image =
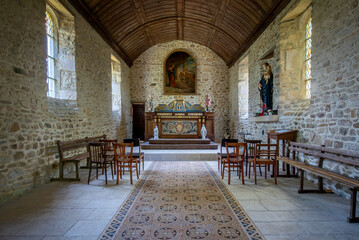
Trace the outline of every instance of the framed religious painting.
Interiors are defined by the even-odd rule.
[[[196,61],[190,53],[182,49],[178,49],[180,50],[175,50],[170,53],[165,60],[164,65],[164,95],[193,95],[197,94],[197,68]]]

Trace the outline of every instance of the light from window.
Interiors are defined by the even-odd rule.
[[[312,49],[312,19],[310,18],[306,26],[305,48],[305,85],[306,89],[305,94],[306,98],[311,98],[311,89],[312,69],[311,65]]]
[[[45,17],[46,23],[47,43],[47,60],[46,58],[47,64],[47,79],[48,89],[47,96],[51,97],[55,97],[55,88],[56,84],[55,71],[55,27],[54,22],[51,16],[47,11],[46,13],[46,19]]]

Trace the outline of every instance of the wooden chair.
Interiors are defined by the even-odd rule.
[[[261,165],[265,165],[265,180],[267,177],[267,166],[273,165],[273,173],[275,180],[275,184],[277,184],[277,163],[278,149],[278,145],[276,144],[257,144],[256,147],[254,157],[249,159],[249,169],[248,178],[250,178],[252,163],[255,177],[255,184],[257,184],[257,180],[256,167]]]
[[[255,151],[256,147],[257,144],[261,144],[262,142],[262,140],[250,140],[246,139],[243,141],[247,143],[246,156],[246,170],[245,174],[247,177],[248,163],[248,159],[253,158],[254,158]],[[261,177],[262,176],[261,167],[260,165],[259,168]]]
[[[117,139],[100,139],[100,142],[105,143],[105,147],[104,145],[105,151],[105,155],[106,159],[110,159],[112,160],[111,162],[111,166],[113,162],[114,164],[114,154],[113,143],[117,143]],[[116,169],[115,169],[114,173],[115,171],[115,175],[116,173]],[[111,167],[112,169],[112,166]]]
[[[132,175],[133,171],[136,171],[137,179],[139,179],[139,175],[138,166],[139,159],[133,157],[133,143],[114,143],[113,146],[116,165],[117,171],[117,184],[119,184],[119,178],[123,179],[122,178],[122,175],[125,167],[126,169],[127,167],[130,173],[130,180],[131,186],[133,183],[133,179]],[[130,150],[129,152],[126,152],[126,147],[131,149]]]
[[[138,158],[139,160],[140,163],[139,164],[140,165],[141,161],[142,163],[142,167],[144,171],[144,154],[145,153],[141,152],[141,147],[140,138],[136,139],[126,138],[122,140],[124,141],[122,142],[127,143],[133,143],[134,145],[134,147],[139,147],[139,151],[138,152],[134,152],[133,155],[134,158]],[[140,173],[140,167],[139,165],[139,173]]]
[[[107,168],[109,164],[111,166],[112,180],[113,178],[113,166],[112,168],[113,159],[110,160],[106,158],[106,156],[105,143],[97,142],[89,142],[88,144],[88,148],[90,159],[88,183],[89,184],[91,176],[92,165],[96,163],[96,179],[98,179],[98,171],[99,167],[104,170],[105,176],[106,185],[107,183]]]
[[[224,173],[227,166],[228,170],[228,184],[230,184],[231,174],[231,168],[235,169],[235,167],[237,171],[237,175],[238,175],[240,179],[242,176],[242,184],[244,184],[244,171],[243,169],[245,158],[246,149],[247,145],[246,143],[234,143],[226,142],[226,155],[223,159],[222,174],[222,180],[224,177]]]
[[[217,153],[218,159],[218,169],[222,174],[223,158],[227,156],[227,153],[225,152],[223,152],[223,148],[226,148],[226,144],[227,142],[232,143],[238,143],[238,139],[222,139],[220,150],[221,151]]]

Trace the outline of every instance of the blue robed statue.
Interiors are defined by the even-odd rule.
[[[264,74],[262,75],[261,79],[258,84],[258,90],[260,91],[260,95],[262,102],[262,112],[259,116],[263,116],[265,111],[270,110],[272,109],[273,105],[273,75],[271,71],[271,67],[268,63],[264,63],[263,66],[264,70]]]

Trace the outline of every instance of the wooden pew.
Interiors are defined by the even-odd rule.
[[[353,177],[348,176],[323,168],[323,161],[329,161],[359,167],[359,152],[349,151],[331,148],[327,148],[323,146],[293,142],[289,142],[288,149],[292,152],[293,156],[298,156],[298,153],[302,153],[307,156],[318,157],[318,164],[315,166],[305,162],[301,162],[296,159],[287,157],[279,157],[278,159],[298,169],[300,173],[300,184],[298,193],[325,193],[332,192],[323,189],[323,178],[325,178],[339,183],[349,188],[351,192],[350,210],[350,214],[347,220],[350,223],[359,223],[359,217],[355,217],[356,213],[357,192],[359,189],[359,180]],[[304,170],[318,176],[318,189],[312,190],[304,189]]]
[[[58,148],[60,161],[59,159],[59,178],[52,178],[51,181],[80,181],[79,172],[79,162],[84,159],[87,159],[87,165],[89,161],[88,142],[100,141],[98,139],[105,139],[107,135],[103,135],[99,136],[93,137],[88,137],[81,139],[74,140],[68,141],[56,141]],[[74,163],[76,168],[76,178],[64,178],[64,165],[67,163]]]

